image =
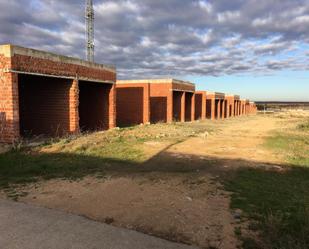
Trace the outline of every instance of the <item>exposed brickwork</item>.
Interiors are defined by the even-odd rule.
[[[219,100],[215,100],[215,117],[216,119],[220,119],[221,117],[221,101]]]
[[[225,99],[227,104],[227,112],[226,117],[229,118],[234,116],[234,96],[232,95],[228,95],[224,97],[226,98]]]
[[[202,120],[206,119],[207,105],[207,92],[205,91],[198,91],[196,92],[195,93],[195,120],[201,119]]]
[[[100,80],[105,81],[111,81],[115,82],[116,78],[116,74],[110,71],[106,70],[89,68],[89,67],[71,64],[60,62],[55,62],[51,60],[37,58],[29,56],[19,55],[15,55],[12,58],[12,69],[17,71],[26,72],[32,73],[43,74],[58,76],[58,75],[70,77],[76,77],[76,75],[87,78]]]
[[[150,122],[150,108],[153,115],[152,122],[156,122],[160,120],[164,115],[161,110],[164,110],[164,108],[160,108],[159,107],[162,103],[159,98],[150,98],[150,94],[149,83],[143,84],[116,84],[116,100],[117,126],[124,126],[141,124]],[[162,118],[166,119],[166,115]],[[164,99],[163,101],[163,107],[164,107]],[[160,117],[157,120],[156,117]]]
[[[18,81],[17,74],[11,73],[6,71],[11,67],[11,59],[4,56],[4,55],[0,54],[0,111],[2,119],[1,123],[0,138],[0,142],[11,142],[19,138],[19,120],[18,99]]]
[[[104,81],[109,83],[104,94],[106,109],[102,128],[108,128],[115,127],[115,93],[113,83],[116,79],[116,73],[113,67],[87,62],[77,59],[57,55],[35,50],[7,45],[0,47],[0,107],[1,119],[0,142],[11,142],[20,138],[21,134],[62,134],[79,131],[79,84],[78,80],[83,80],[90,81],[89,84],[94,81],[104,85]],[[93,111],[92,106],[88,109]]]
[[[221,100],[221,118],[224,119],[225,119],[226,108],[225,110],[226,107],[225,104],[225,100],[223,100],[225,99]]]
[[[242,116],[246,114],[245,111],[246,100],[241,100],[240,103],[240,115]]]
[[[109,128],[109,94],[111,90],[112,85],[108,84],[93,83],[84,81],[79,81],[79,114],[80,120],[79,124],[81,131],[87,131],[104,130]],[[89,111],[89,107],[91,107],[91,111]]]
[[[57,136],[67,134],[70,130],[70,90],[74,81],[67,79],[61,79],[29,75],[19,75],[18,79],[19,97],[19,107],[20,129],[21,135],[48,135]]]
[[[194,103],[194,94],[192,93],[186,92],[185,95],[185,121],[193,121],[194,119],[195,104]]]
[[[184,93],[182,92],[174,91],[173,94],[173,112],[172,117],[173,121],[182,121],[182,109],[184,97]]]
[[[168,79],[161,79],[157,80],[139,80],[121,81],[121,80],[117,82],[117,88],[123,86],[131,87],[138,86],[149,86],[149,102],[150,110],[149,119],[151,123],[162,122],[182,121],[183,123],[186,119],[186,112],[185,110],[186,106],[186,97],[185,91],[190,97],[190,99],[187,98],[187,102],[191,107],[187,112],[191,112],[188,115],[191,117],[186,120],[192,120],[194,113],[195,106],[194,105],[194,96],[195,86],[189,83],[176,80]]]
[[[195,96],[195,120],[198,120],[203,118],[202,114],[203,102],[202,104],[203,100],[203,95],[201,94],[196,93]]]
[[[107,92],[108,102],[108,111],[106,114],[108,117],[108,127],[105,128],[107,129],[111,129],[116,127],[116,88],[115,84],[110,84],[108,87],[109,91]]]
[[[74,79],[72,82],[69,92],[69,107],[70,123],[69,132],[72,133],[77,133],[80,131],[79,122],[79,83],[77,79]]]
[[[215,94],[213,93],[208,93],[206,96],[206,118],[213,120],[216,118],[216,110],[217,110],[215,98]]]

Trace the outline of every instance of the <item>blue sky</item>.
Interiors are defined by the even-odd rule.
[[[276,74],[268,76],[247,76],[249,75],[238,76],[205,77],[188,76],[183,78],[196,83],[196,88],[199,90],[205,90],[222,92],[234,94],[239,94],[243,97],[255,101],[309,101],[309,71],[296,71],[294,72],[286,70],[288,71],[277,72]]]
[[[309,0],[173,0],[94,0],[95,20],[95,60],[99,63],[116,65],[118,79],[134,79],[171,77],[189,80],[197,84],[197,89],[234,93],[253,100],[276,100],[309,101]],[[85,59],[85,1],[69,0],[0,0],[0,43],[10,43]]]

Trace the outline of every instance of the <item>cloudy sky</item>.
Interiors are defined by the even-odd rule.
[[[95,16],[95,62],[117,65],[118,77],[123,79],[134,78],[172,77],[190,80],[196,83],[199,89],[237,93],[255,100],[267,99],[288,100],[309,100],[309,0],[112,0],[94,0]],[[11,43],[82,58],[85,56],[84,0],[0,0],[0,43]]]

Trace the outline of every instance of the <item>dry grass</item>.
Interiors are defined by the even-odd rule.
[[[299,110],[285,110],[275,114],[274,116],[280,118],[284,119],[299,118],[309,118],[309,110],[297,109]]]

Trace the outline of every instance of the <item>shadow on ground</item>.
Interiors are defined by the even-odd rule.
[[[76,179],[91,175],[102,177],[108,176],[115,177],[136,177],[143,176],[152,180],[167,179],[176,175],[189,179],[205,175],[221,183],[225,190],[231,192],[231,208],[244,210],[243,218],[251,220],[249,228],[254,234],[259,233],[258,239],[245,235],[240,230],[236,233],[244,241],[244,248],[284,248],[288,249],[301,248],[309,248],[309,170],[308,165],[300,166],[272,164],[239,159],[235,160],[184,154],[172,154],[167,151],[172,144],[147,161],[139,164],[133,161],[123,161],[110,158],[90,156],[85,154],[43,153],[37,153],[28,150],[14,151],[0,155],[0,187],[8,188],[18,184],[24,184],[44,179],[62,178],[69,179]],[[185,236],[161,234],[154,231],[155,235],[189,244],[194,242]]]

